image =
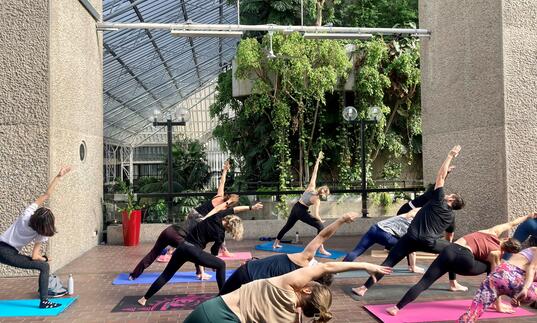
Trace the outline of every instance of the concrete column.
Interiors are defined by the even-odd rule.
[[[72,165],[73,172],[63,179],[47,205],[55,215],[58,233],[51,238],[46,251],[54,260],[51,264],[52,270],[56,270],[97,244],[98,238],[94,233],[102,228],[102,213],[101,209],[103,148],[102,129],[103,125],[102,96],[102,36],[96,31],[95,22],[78,1],[42,1],[14,0],[3,3],[0,12],[0,42],[2,46],[0,53],[0,153],[0,232],[11,225],[25,207],[46,190],[47,185],[62,165]],[[0,276],[10,276],[30,273],[0,265]],[[85,161],[80,160],[80,144],[85,145]],[[93,6],[101,11],[102,1],[92,0]]]
[[[537,11],[537,2],[529,0],[524,1],[510,0],[428,0],[420,2],[420,28],[429,29],[432,33],[431,38],[422,40],[421,53],[424,180],[433,181],[439,167],[451,147],[456,144],[462,144],[461,154],[453,163],[457,167],[448,180],[446,187],[449,192],[460,191],[468,205],[463,211],[457,212],[457,231],[458,235],[495,225],[537,209],[535,194],[537,190],[537,89],[537,42],[535,18]]]

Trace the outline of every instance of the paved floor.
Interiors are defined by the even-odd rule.
[[[111,313],[112,308],[126,295],[142,296],[150,285],[115,286],[111,284],[117,273],[130,271],[150,248],[148,244],[135,247],[109,246],[97,246],[57,272],[66,284],[68,274],[72,273],[75,278],[75,290],[79,298],[74,304],[63,313],[53,318],[22,318],[0,319],[1,322],[47,322],[52,321],[75,322],[182,322],[189,311],[127,313]],[[332,288],[334,296],[332,310],[334,317],[333,322],[378,322],[362,306],[369,303],[378,304],[393,302],[407,291],[401,288],[399,295],[389,294],[385,298],[366,301],[354,301],[341,290],[344,285],[357,285],[363,282],[363,278],[347,278],[345,279],[336,279]],[[0,299],[19,299],[36,298],[35,290],[37,285],[36,277],[0,279]],[[159,294],[179,294],[187,292],[200,293],[217,293],[216,283],[202,283],[174,284],[164,287]],[[256,257],[265,257],[273,253],[253,250],[257,241],[250,240],[238,242],[229,241],[228,245],[231,251],[251,251]],[[327,244],[329,248],[347,250],[356,243],[356,239],[349,237],[335,237]],[[475,289],[467,293],[449,293],[422,297],[418,300],[451,299],[470,299]],[[420,276],[400,276],[384,278],[380,284],[413,284]],[[483,277],[461,277],[461,281],[477,286]],[[511,319],[508,322],[537,322],[537,316]],[[164,264],[154,263],[147,271],[162,271]],[[380,264],[383,259],[366,256],[362,260]],[[187,263],[180,271],[194,271],[193,265]],[[228,268],[234,268],[240,265],[238,261],[228,262]],[[431,260],[419,260],[420,264],[426,265]],[[447,277],[443,277],[440,283],[447,283]],[[491,320],[487,322],[501,322],[506,320]]]

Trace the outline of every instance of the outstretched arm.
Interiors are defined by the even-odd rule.
[[[217,190],[217,196],[222,197],[224,194],[225,183],[227,174],[230,168],[229,162],[230,161],[226,160],[223,167],[222,173]]]
[[[525,282],[522,289],[514,298],[520,302],[524,302],[525,301],[527,297],[528,291],[532,284],[537,270],[537,255],[535,255],[537,249],[536,248],[532,248],[534,255],[532,262],[527,265],[527,268],[525,276]]]
[[[443,187],[444,183],[449,171],[451,170],[450,166],[452,159],[456,157],[459,153],[461,149],[461,145],[456,145],[458,146],[453,147],[450,152],[449,152],[447,157],[440,168],[437,175],[435,183],[435,190],[438,188]]]
[[[284,275],[273,278],[274,283],[283,288],[289,289],[289,287],[296,289],[302,288],[309,282],[329,273],[336,273],[355,270],[367,270],[371,276],[376,273],[389,274],[393,271],[391,268],[363,262],[328,262],[326,263],[320,263],[311,267],[304,267]]]
[[[497,225],[486,231],[491,231],[491,233],[493,233],[498,237],[505,232],[512,229],[516,226],[530,219],[532,219],[537,218],[537,211],[536,213],[528,214],[530,215],[520,217],[512,221],[503,224]]]
[[[324,155],[322,151],[320,152],[319,153],[315,164],[311,177],[310,182],[308,185],[306,190],[314,190],[316,186],[316,180],[320,162],[324,157]]]
[[[260,203],[256,203],[255,205],[251,206],[237,206],[233,208],[233,214],[235,214],[246,211],[251,210],[259,210],[263,208],[263,205]],[[226,203],[222,203],[209,212],[206,216],[202,217],[201,220],[204,220],[217,213],[221,211],[226,209]]]
[[[358,217],[358,213],[353,212],[346,213],[321,231],[305,248],[301,253],[307,261],[311,260],[315,255],[318,248],[328,239],[345,223],[350,223],[354,221]]]
[[[45,193],[37,198],[34,203],[40,206],[47,200],[49,199],[51,195],[54,191],[56,186],[60,179],[62,177],[70,171],[72,169],[68,166],[63,166],[60,170],[59,172],[50,183]]]

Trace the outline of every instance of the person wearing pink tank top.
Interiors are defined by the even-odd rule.
[[[537,301],[537,247],[531,247],[521,251],[502,263],[491,274],[485,278],[473,299],[473,301],[468,310],[459,318],[458,322],[476,322],[486,309],[490,307],[495,303],[497,311],[511,313],[515,311],[508,305],[502,304],[500,297],[504,295],[511,298],[511,304],[515,306],[519,306],[523,304],[530,304]]]
[[[388,313],[395,316],[402,309],[411,302],[415,300],[422,292],[426,290],[437,280],[446,273],[449,272],[465,276],[476,276],[484,273],[488,273],[496,267],[500,262],[501,256],[503,252],[515,253],[519,252],[521,248],[521,243],[511,238],[501,242],[499,237],[505,232],[510,230],[530,218],[534,218],[536,214],[527,215],[510,222],[495,226],[489,229],[476,232],[467,235],[459,239],[454,243],[444,248],[428,269],[420,281],[410,289],[396,305],[386,309]],[[465,286],[460,285],[456,282],[450,281],[452,291],[467,290]]]

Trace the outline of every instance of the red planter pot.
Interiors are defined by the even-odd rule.
[[[141,215],[141,210],[132,210],[129,218],[127,210],[122,212],[122,222],[123,230],[124,246],[135,246],[139,244],[140,237]]]

